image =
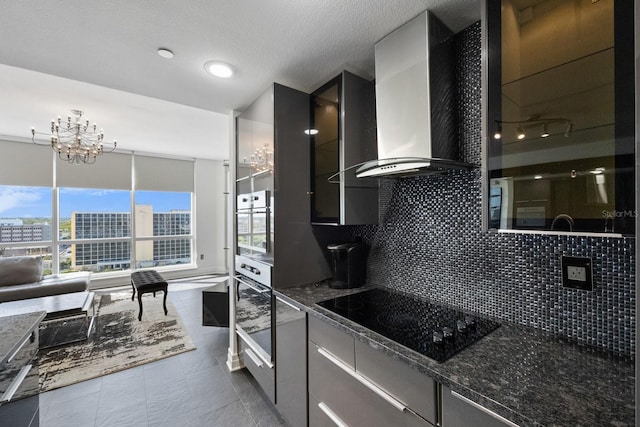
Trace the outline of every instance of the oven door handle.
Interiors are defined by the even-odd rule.
[[[257,355],[256,355],[248,348],[247,347],[244,351],[244,352],[253,362],[256,366],[260,368],[264,366],[264,363],[259,359]]]
[[[238,282],[243,284],[247,286],[253,290],[261,294],[266,293],[270,291],[270,288],[262,289],[253,284],[248,283],[248,282],[241,279],[240,276],[233,276],[234,279]]]

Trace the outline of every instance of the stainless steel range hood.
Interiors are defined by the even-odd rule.
[[[455,53],[453,43],[453,33],[429,11],[425,11],[377,43],[375,49],[377,137],[378,159],[367,162],[356,170],[356,177],[397,176],[440,173],[453,169],[468,169],[474,166],[458,161],[458,149],[456,121]]]

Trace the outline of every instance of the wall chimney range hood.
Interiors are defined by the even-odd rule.
[[[442,173],[452,169],[471,169],[473,165],[458,161],[458,150],[456,120],[455,55],[453,43],[453,33],[429,11],[425,11],[375,44],[376,103],[378,159],[363,163],[356,171],[356,177],[384,177]]]

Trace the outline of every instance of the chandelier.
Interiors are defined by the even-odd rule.
[[[274,160],[273,151],[267,143],[261,148],[254,149],[254,153],[250,157],[250,166],[254,171],[258,173],[265,172],[269,172],[273,171],[274,165]]]
[[[33,127],[31,128],[32,138],[32,142],[38,145],[45,145],[38,142],[35,139],[36,134],[41,135],[48,135],[50,138],[50,145],[53,150],[58,153],[58,157],[63,160],[76,164],[91,164],[95,163],[98,156],[107,153],[114,152],[118,143],[114,140],[111,148],[106,151],[103,143],[104,132],[101,128],[98,132],[95,122],[91,126],[88,120],[81,121],[83,112],[79,110],[71,110],[74,116],[69,115],[65,122],[59,117],[55,120],[51,120],[51,133],[49,134],[38,132]]]

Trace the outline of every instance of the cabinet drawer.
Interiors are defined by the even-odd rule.
[[[239,345],[244,366],[246,367],[256,380],[273,404],[275,402],[275,378],[274,369],[265,364],[242,340],[239,340]]]
[[[442,427],[465,427],[471,425],[476,425],[486,427],[519,427],[514,423],[470,400],[458,394],[447,387],[443,385],[442,390]]]
[[[309,340],[318,346],[327,350],[348,365],[355,369],[354,338],[323,321],[313,316],[309,316]]]
[[[432,423],[436,424],[436,383],[429,377],[399,361],[394,359],[362,342],[356,340],[355,344],[356,362],[356,371],[380,386],[423,418]]]
[[[401,406],[392,404],[369,386],[352,375],[348,371],[355,373],[348,365],[342,363],[324,349],[309,342],[309,386],[310,402],[310,426],[321,425],[332,425],[329,421],[337,419],[349,427],[366,426],[430,426],[427,422]],[[323,404],[323,408],[318,407],[319,402]],[[341,423],[332,421],[336,426]]]
[[[21,427],[39,427],[39,395],[35,395],[30,397],[14,401],[1,405],[0,406],[0,423],[2,426]]]

